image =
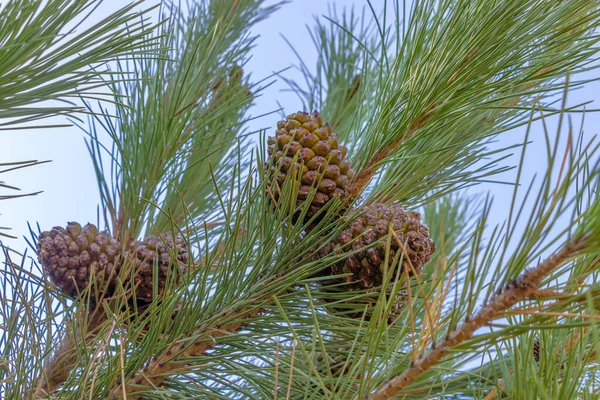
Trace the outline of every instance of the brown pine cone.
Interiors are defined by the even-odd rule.
[[[137,301],[151,302],[153,298],[154,285],[153,274],[156,262],[158,275],[157,280],[157,293],[159,297],[163,295],[165,290],[167,279],[175,279],[175,283],[180,283],[187,270],[188,260],[187,244],[183,238],[178,236],[174,239],[171,233],[162,233],[159,237],[149,236],[142,241],[135,241],[131,243],[129,248],[125,254],[127,260],[133,260],[135,293]]]
[[[86,289],[93,277],[99,292],[93,294],[92,298],[96,298],[103,290],[105,296],[111,296],[114,288],[118,273],[119,255],[121,251],[121,244],[106,231],[99,232],[94,225],[88,224],[83,227],[75,222],[69,222],[66,228],[55,227],[50,231],[41,232],[37,245],[38,258],[45,274],[63,293],[72,298],[77,298],[82,291]]]
[[[419,214],[415,212],[407,212],[401,205],[374,203],[351,211],[346,218],[353,219],[349,226],[345,229],[329,244],[319,251],[317,257],[323,257],[331,252],[344,253],[352,250],[357,251],[333,265],[330,270],[331,275],[350,274],[344,278],[349,290],[363,290],[379,286],[383,283],[387,240],[392,230],[389,257],[390,265],[399,252],[404,253],[403,264],[412,274],[413,268],[417,275],[421,273],[424,264],[428,262],[435,250],[435,243],[430,239],[427,227],[421,223]],[[395,274],[396,270],[388,270],[387,274]]]

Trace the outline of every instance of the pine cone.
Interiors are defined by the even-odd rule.
[[[540,360],[540,341],[538,337],[537,337],[534,339],[533,350],[534,361],[535,360],[538,364]]]
[[[301,205],[310,195],[314,193],[307,215],[308,219],[313,216],[332,199],[337,196],[344,198],[354,173],[346,159],[347,148],[339,144],[337,136],[333,133],[329,124],[324,124],[319,112],[315,111],[311,114],[300,112],[288,115],[286,119],[278,122],[276,136],[268,138],[268,151],[271,159],[265,164],[271,182],[274,178],[281,189],[287,179],[294,176],[294,170],[300,174],[301,185],[298,191],[298,197],[296,205]],[[279,199],[279,191],[274,191],[275,200]]]
[[[142,241],[135,241],[131,243],[129,248],[125,254],[126,259],[133,261],[134,275],[134,283],[136,290],[136,300],[144,302],[151,302],[153,298],[153,275],[155,260],[157,263],[158,278],[157,276],[158,287],[157,290],[158,296],[163,296],[166,285],[167,279],[175,279],[175,283],[180,283],[187,268],[188,258],[187,244],[179,235],[174,240],[172,234],[168,233],[162,233],[158,238],[154,236],[149,236]]]
[[[391,238],[389,258],[390,265],[398,252],[404,250],[403,265],[409,268],[410,273],[414,270],[417,274],[421,273],[423,265],[429,261],[435,249],[435,245],[429,237],[428,228],[421,223],[419,214],[415,212],[406,212],[402,206],[395,204],[389,205],[377,203],[352,210],[347,218],[354,218],[347,228],[342,231],[332,242],[319,251],[316,257],[322,257],[332,252],[344,253],[353,250],[357,252],[333,265],[329,273],[333,275],[346,274],[352,274],[345,277],[346,287],[350,290],[363,290],[379,286],[383,283],[384,273],[384,263],[390,227],[394,233]],[[396,270],[387,270],[387,274],[396,274]]]
[[[64,293],[72,298],[77,298],[82,291],[88,286],[92,276],[100,291],[106,290],[105,295],[110,296],[114,290],[114,286],[118,273],[118,260],[121,246],[119,241],[112,238],[107,231],[99,232],[95,225],[88,224],[83,227],[75,222],[69,222],[66,228],[55,227],[50,231],[41,232],[37,245],[38,258],[43,268],[43,272]],[[100,294],[94,293],[92,299]]]

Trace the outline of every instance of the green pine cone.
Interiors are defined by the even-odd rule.
[[[331,200],[335,197],[345,198],[351,180],[355,174],[346,158],[347,148],[339,143],[329,124],[324,124],[318,111],[312,113],[300,112],[288,115],[286,119],[278,122],[275,136],[268,139],[268,151],[270,158],[265,166],[271,183],[274,179],[278,186],[274,194],[276,202],[279,198],[279,191],[289,178],[298,179],[297,172],[300,176],[301,185],[298,190],[296,205],[301,205],[313,194],[307,217],[311,218]]]

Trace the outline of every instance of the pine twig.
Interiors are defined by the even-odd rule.
[[[35,392],[32,398],[35,399],[45,398],[61,386],[67,379],[70,373],[76,364],[79,356],[77,349],[82,343],[89,344],[96,336],[101,325],[106,319],[106,315],[100,307],[91,312],[86,326],[81,330],[77,329],[74,333],[67,330],[64,335],[52,357],[45,364],[41,375],[36,379]]]
[[[217,339],[233,334],[244,328],[250,319],[262,313],[265,308],[245,308],[233,311],[223,316],[221,320],[232,321],[227,323],[216,323],[209,327],[202,325],[187,337],[198,335],[211,340],[207,341],[199,340],[195,342],[185,341],[175,341],[162,352],[156,356],[132,377],[127,380],[124,384],[120,384],[111,390],[107,400],[113,400],[122,399],[124,392],[128,400],[140,399],[144,395],[139,393],[144,391],[148,387],[160,387],[172,372],[179,370],[186,370],[189,365],[184,359],[201,355],[215,347],[218,343]]]
[[[460,327],[454,329],[437,347],[433,347],[429,352],[420,359],[412,361],[410,366],[401,374],[389,380],[371,396],[366,398],[373,400],[384,400],[390,398],[415,381],[420,375],[434,366],[449,353],[450,349],[467,340],[480,328],[486,325],[504,311],[519,302],[530,297],[535,294],[542,279],[548,275],[570,258],[584,250],[588,245],[587,236],[583,235],[573,240],[551,256],[533,268],[524,272],[516,279],[509,282],[501,293],[494,296],[475,316],[466,319]]]
[[[218,344],[217,339],[233,334],[244,328],[250,320],[265,311],[265,307],[247,307],[232,311],[222,316],[219,321],[211,326],[201,325],[185,338],[196,336],[210,339],[206,341],[199,339],[195,341],[185,340],[181,341],[177,340],[173,341],[165,350],[158,354],[130,378],[114,387],[106,398],[108,400],[115,400],[125,398],[129,400],[141,399],[147,387],[160,387],[169,378],[169,373],[173,373],[177,370],[186,371],[190,365],[185,359],[204,354]],[[251,304],[267,301],[282,293],[278,291],[266,295],[262,295],[255,299]],[[278,273],[276,277],[281,278],[284,273]]]
[[[128,400],[140,399],[142,395],[137,393],[145,390],[145,386],[157,387],[161,386],[168,377],[169,373],[179,369],[185,369],[187,365],[182,359],[200,355],[205,353],[218,344],[216,339],[235,333],[244,327],[249,319],[259,314],[263,311],[262,307],[250,310],[244,309],[230,313],[227,319],[233,319],[234,322],[222,325],[217,323],[203,333],[203,336],[210,338],[210,341],[198,341],[190,345],[187,341],[181,342],[175,341],[164,351],[147,364],[142,370],[126,381],[124,385],[119,385],[112,390],[106,400],[114,400],[123,398],[124,392]],[[198,334],[206,328],[201,325],[191,336]]]
[[[430,120],[433,115],[433,111],[438,107],[439,103],[435,103],[425,112],[421,116],[418,120],[413,123],[406,133],[394,142],[378,151],[370,158],[365,167],[358,172],[351,183],[350,190],[350,195],[352,199],[358,198],[369,183],[371,179],[377,172],[382,161],[386,158],[391,155],[394,150],[402,144],[417,131]]]
[[[563,349],[565,355],[568,355],[576,344],[577,341],[581,335],[587,336],[589,330],[587,327],[582,329],[578,329],[569,335],[569,337],[563,346],[559,347],[559,349]],[[498,395],[498,389],[503,390],[505,386],[504,379],[500,379],[497,384],[497,388],[493,388],[486,396],[484,400],[491,400],[495,399]],[[537,351],[536,362],[539,362],[539,353],[540,349],[539,338],[536,338],[536,342],[534,344],[534,357],[536,354],[536,347]],[[578,281],[578,286],[581,286],[589,276],[589,273],[581,277]],[[590,272],[600,265],[600,263],[596,263],[593,268],[588,272]],[[513,371],[508,371],[511,373]]]
[[[418,117],[418,118],[402,136],[389,145],[382,148],[375,152],[368,161],[365,167],[358,172],[351,183],[350,190],[350,197],[354,199],[359,197],[362,192],[369,183],[371,179],[377,172],[382,161],[389,156],[400,146],[404,143],[416,132],[423,126],[428,123],[441,103],[439,100],[433,104]],[[468,63],[479,50],[479,47],[475,47],[462,61],[455,71],[446,82],[446,84],[451,84],[458,74]]]

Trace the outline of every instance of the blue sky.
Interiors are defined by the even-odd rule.
[[[84,143],[82,131],[75,127],[65,128],[29,130],[0,131],[0,161],[4,162],[35,159],[53,162],[3,175],[2,179],[10,184],[18,186],[25,192],[43,190],[40,195],[23,199],[3,201],[0,205],[0,226],[9,226],[13,228],[12,234],[20,237],[27,234],[27,222],[40,224],[43,231],[57,225],[65,226],[68,221],[89,222],[96,223],[99,197],[91,161]],[[315,51],[305,25],[313,25],[314,16],[327,14],[328,2],[319,0],[294,0],[268,19],[255,27],[254,32],[260,35],[252,58],[244,68],[252,74],[253,81],[262,79],[296,61],[294,54],[280,35],[285,35],[310,66],[315,57]],[[300,109],[300,102],[294,94],[280,91],[287,86],[282,82],[278,82],[267,89],[251,111],[253,115],[265,114],[278,108],[278,102],[290,113]],[[545,154],[541,124],[534,125],[529,156],[524,165],[524,175],[527,182],[536,173],[544,172],[545,166]],[[489,190],[496,199],[492,215],[492,222],[501,222],[507,213],[512,187],[504,185],[487,184],[473,188],[471,192],[481,192]],[[569,105],[597,100],[600,86],[595,82],[586,85],[583,89],[569,94]],[[91,24],[122,4],[111,0],[104,3],[86,24]],[[597,115],[588,112],[585,117],[584,129],[589,136],[596,134],[600,121]],[[521,142],[524,129],[503,134],[499,141],[498,146]],[[279,118],[279,114],[272,114],[253,122],[251,129],[273,127]],[[366,0],[345,0],[336,2],[337,7],[356,5],[359,9],[366,5]],[[25,241],[21,239],[7,242],[19,250],[25,247]],[[556,117],[549,120],[550,133],[555,133]],[[513,171],[500,178],[507,181],[515,180]],[[372,0],[375,9],[381,8],[384,0]],[[573,116],[574,125],[579,127],[581,116],[577,114]],[[289,77],[297,76],[294,71],[287,71]],[[512,157],[511,162],[516,165],[519,157]],[[590,107],[599,108],[594,102]],[[586,77],[595,76],[594,71]],[[61,119],[52,123],[63,123]]]

